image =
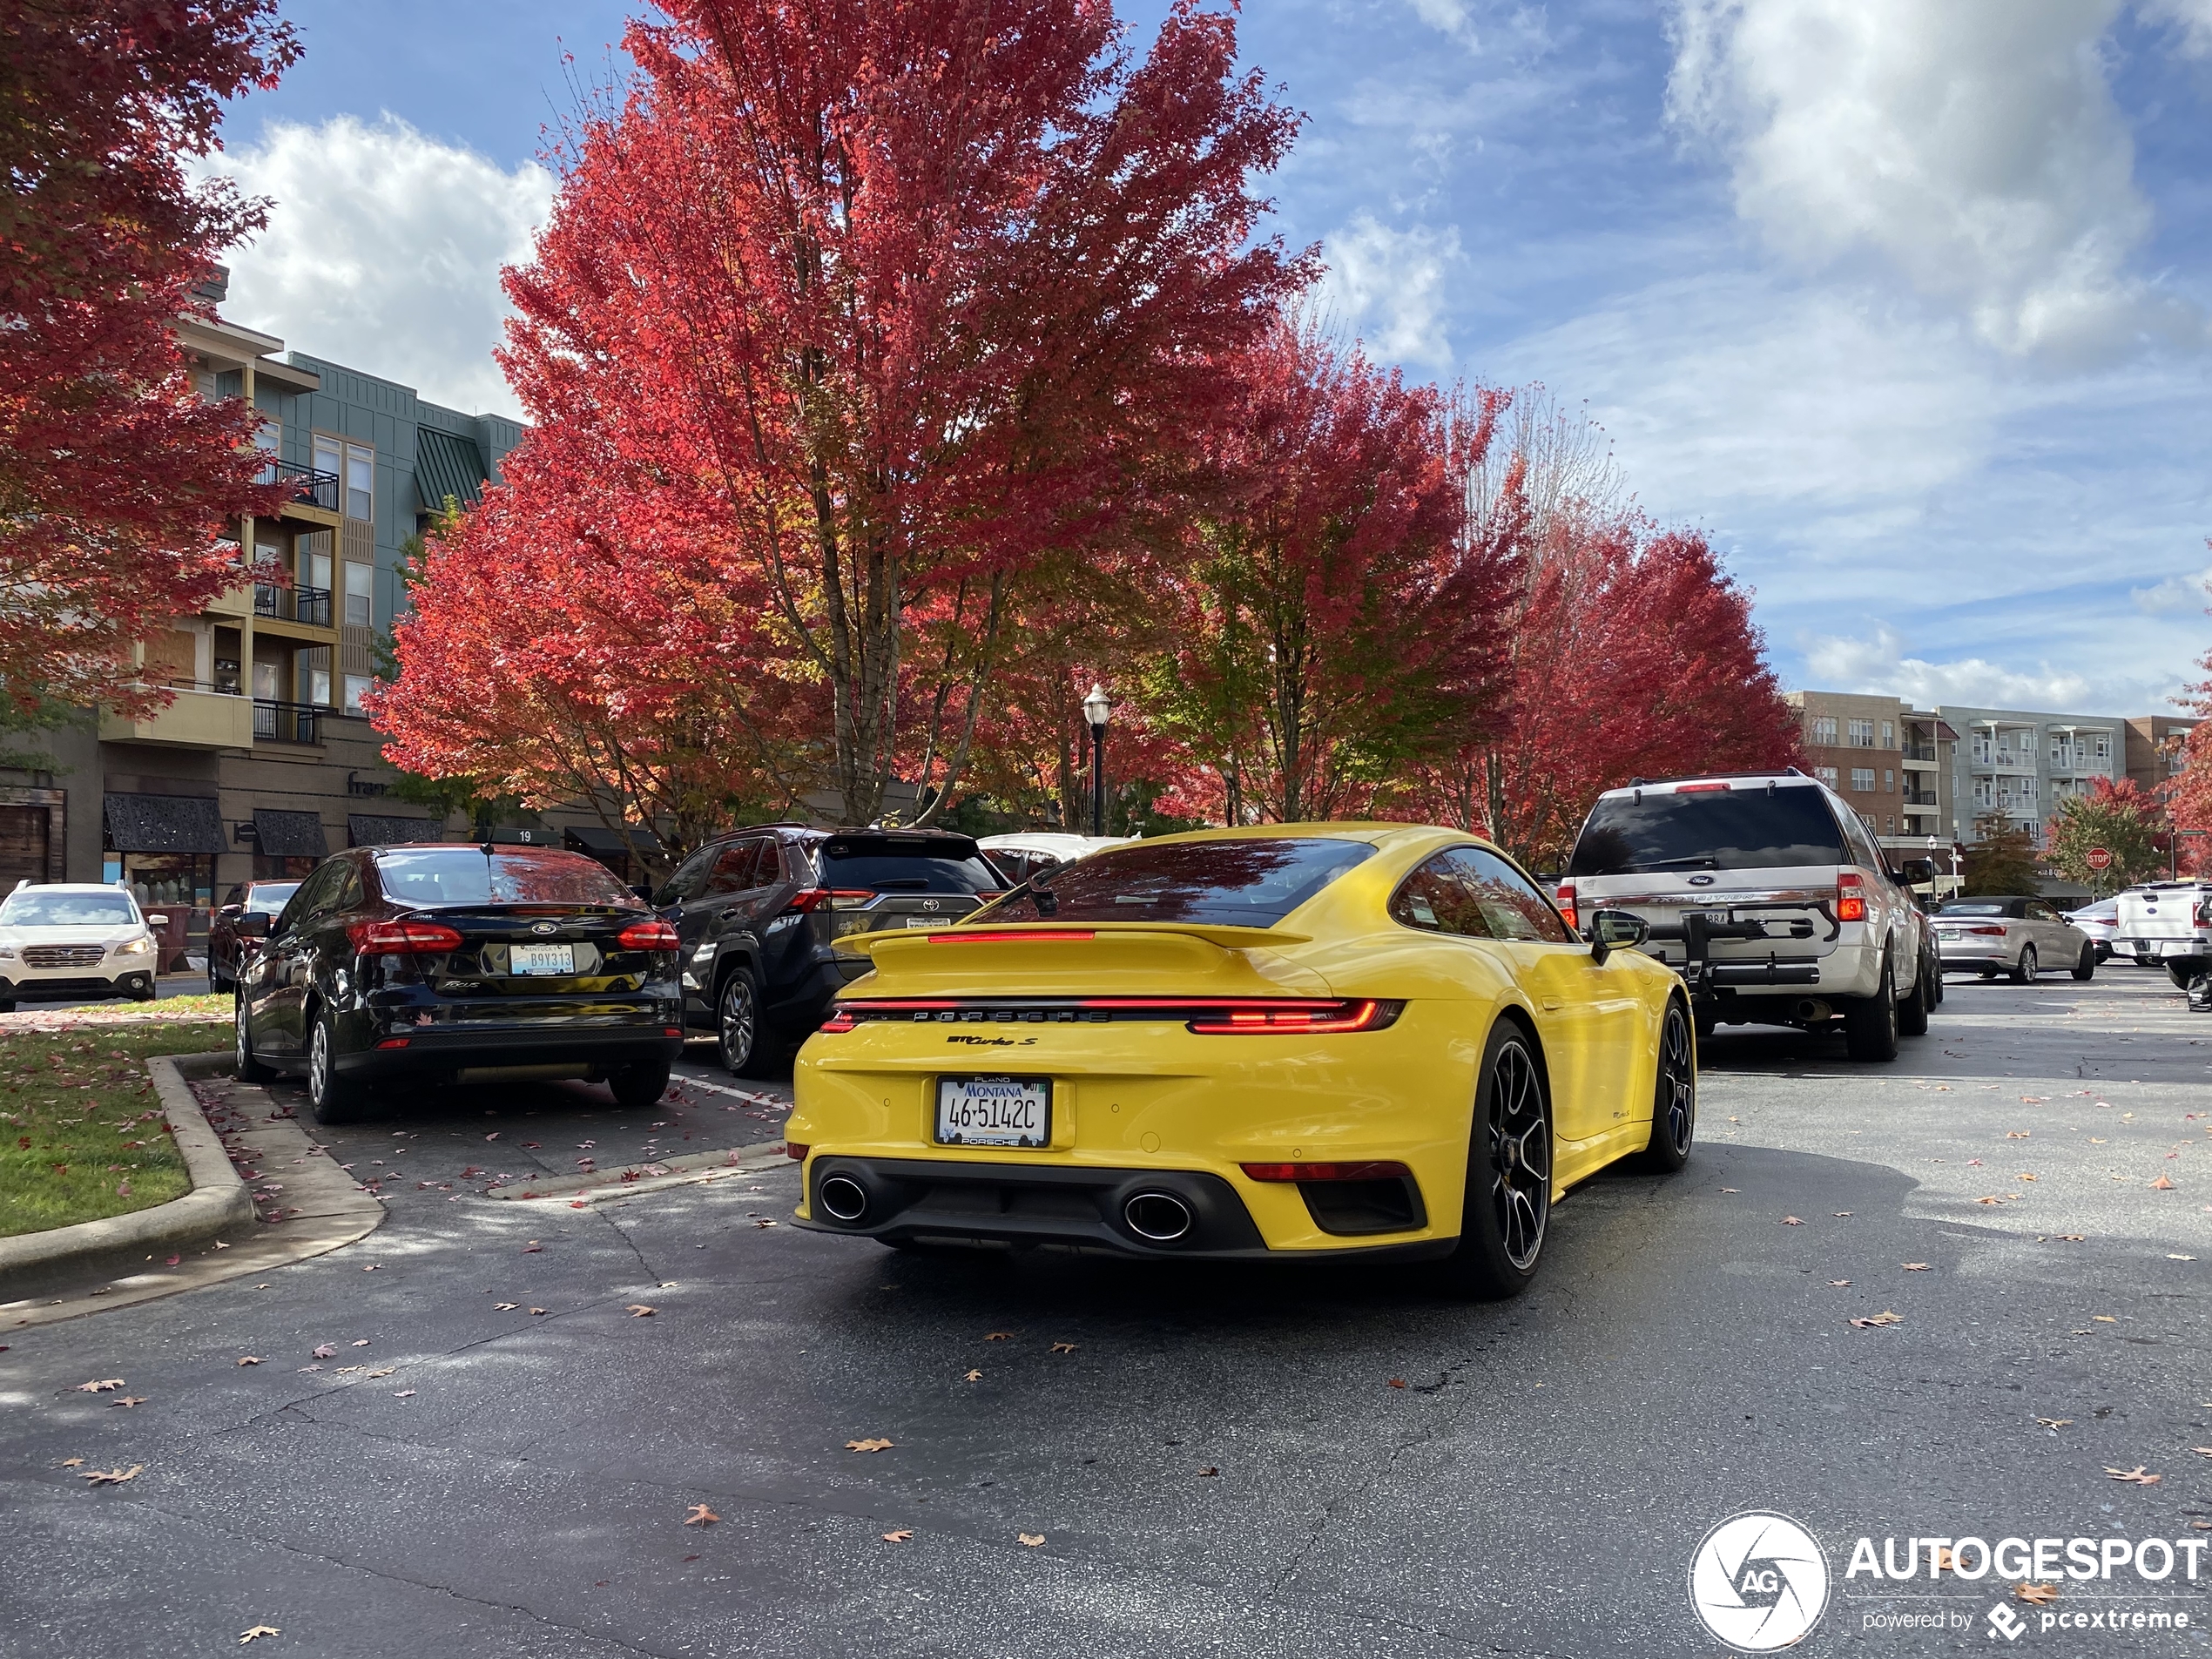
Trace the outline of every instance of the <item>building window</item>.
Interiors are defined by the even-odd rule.
[[[1817,746],[1834,746],[1837,741],[1837,719],[1831,716],[1820,716],[1812,720],[1812,743]]]
[[[373,627],[373,599],[374,566],[366,563],[348,562],[345,566],[346,584],[343,617],[347,626]]]
[[[1994,781],[1989,779],[1975,779],[1973,784],[1973,803],[1978,811],[1986,810],[1994,804],[1995,796]]]
[[[1877,826],[1874,815],[1862,812],[1859,815],[1864,825],[1870,834],[1876,833]]]
[[[1874,787],[1874,771],[1871,768],[1853,768],[1851,774],[1851,786],[1856,792],[1871,792]]]
[[[2022,808],[2033,810],[2037,798],[2038,780],[2032,777],[2019,779],[2017,785],[2017,796]]]
[[[1831,766],[1819,766],[1815,769],[1817,778],[1819,782],[1831,788],[1838,787],[1838,772],[1837,768]]]
[[[1873,721],[1863,719],[1851,719],[1847,723],[1848,745],[1858,747],[1873,747],[1875,743]]]
[[[2111,739],[2107,734],[2099,734],[2095,740],[2094,752],[2096,759],[2101,761],[2107,760],[2111,754]]]
[[[361,712],[361,698],[374,682],[370,676],[347,674],[344,678],[344,707],[348,713],[358,714]]]
[[[1892,722],[1886,720],[1881,723],[1881,746],[1886,748],[1895,747],[1895,727]]]
[[[1973,736],[1972,746],[1972,759],[1976,765],[1988,765],[1993,763],[1993,740],[1989,734],[1978,732]]]
[[[346,513],[348,517],[364,521],[374,519],[374,451],[364,447],[348,443],[347,447],[346,493]]]
[[[1895,792],[1895,774],[1893,770],[1885,769],[1883,775],[1883,787],[1885,792]]]
[[[1885,833],[1894,834],[1896,831],[1896,819],[1894,816],[1889,816],[1885,818]]]
[[[313,466],[316,470],[330,474],[342,482],[344,471],[343,445],[336,439],[316,435],[313,441]]]

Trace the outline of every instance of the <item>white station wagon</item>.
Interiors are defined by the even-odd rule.
[[[0,903],[0,1012],[13,1011],[17,1001],[118,995],[149,1001],[154,996],[159,947],[152,928],[166,926],[166,917],[144,915],[130,891],[118,887],[91,884],[21,884]]]

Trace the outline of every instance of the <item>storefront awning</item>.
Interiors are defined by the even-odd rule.
[[[105,794],[102,799],[107,849],[118,852],[219,853],[230,850],[216,799],[143,794]]]
[[[631,843],[642,854],[658,854],[664,849],[654,832],[642,826],[632,826],[628,830],[629,841],[626,845],[623,833],[598,826],[568,826],[563,833],[576,849],[597,856],[619,856],[630,852]]]
[[[328,850],[320,814],[311,812],[255,809],[253,814],[257,850],[266,857],[326,857]]]
[[[426,818],[361,814],[348,814],[347,820],[349,845],[356,847],[415,842],[435,842],[448,839],[440,820]]]

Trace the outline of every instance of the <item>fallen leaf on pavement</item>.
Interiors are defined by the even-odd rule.
[[[181,1258],[181,1254],[173,1254],[165,1259],[165,1264],[172,1266],[179,1264]]]
[[[370,1339],[361,1339],[353,1340],[350,1345],[357,1347],[370,1345]]]
[[[1903,1322],[1902,1317],[1892,1311],[1885,1311],[1880,1314],[1852,1318],[1848,1322],[1855,1328],[1874,1328],[1895,1325]]]
[[[1801,1219],[1792,1215],[1788,1215],[1784,1217],[1781,1224],[1792,1226],[1796,1226],[1804,1224]]]
[[[1742,1190],[1724,1187],[1718,1190],[1724,1194],[1739,1194]]]
[[[257,1366],[264,1362],[259,1356],[247,1356],[239,1358],[236,1362],[238,1366]]]
[[[1935,1568],[1938,1573],[1953,1570],[1956,1566],[1956,1560],[1952,1549],[1946,1546],[1937,1546]]]
[[[2074,1420],[2039,1418],[2035,1420],[2040,1426],[2054,1430],[2057,1428],[2072,1425]]]
[[[899,1529],[881,1534],[885,1542],[902,1543],[911,1539],[913,1533],[911,1529]]]
[[[2158,1484],[2162,1479],[2162,1475],[2147,1473],[2144,1466],[2140,1465],[2132,1470],[2122,1470],[2107,1467],[2105,1471],[2111,1479],[2120,1482],[2148,1486]]]
[[[965,1374],[965,1380],[972,1383],[981,1380],[983,1373],[978,1369],[972,1369]]]
[[[484,1138],[487,1142],[495,1141],[499,1138],[500,1131],[495,1131],[486,1135]]]
[[[97,1471],[86,1472],[82,1477],[93,1486],[124,1483],[136,1478],[143,1468],[144,1465],[133,1465],[128,1470],[116,1469],[104,1472]]]
[[[2002,1201],[1997,1196],[1986,1196],[1978,1198],[1973,1202],[1984,1205],[1994,1205]]]
[[[536,1253],[542,1251],[543,1247],[539,1241],[530,1240],[521,1253]]]
[[[2035,1174],[2026,1172],[2021,1172],[2015,1175],[2015,1180],[2033,1183],[2039,1178]]]
[[[2165,1175],[2161,1174],[2149,1184],[2150,1190],[2175,1190],[2175,1184]]]
[[[366,1372],[366,1379],[375,1379],[393,1374],[396,1369],[396,1366],[371,1370]]]
[[[2082,1242],[2087,1236],[2077,1234],[2067,1234],[2053,1236],[2056,1240],[2067,1242]]]
[[[243,1645],[263,1637],[281,1635],[280,1628],[260,1624],[257,1624],[240,1634],[239,1640],[239,1644]]]
[[[1835,1218],[1848,1218],[1852,1217],[1853,1212],[1846,1211],[1832,1212]]]
[[[1055,1353],[1076,1352],[1077,1345],[1071,1342],[1055,1341],[1051,1344],[1049,1352]]]
[[[1017,1534],[1017,1540],[1022,1545],[1033,1548],[1043,1545],[1046,1541],[1045,1535],[1025,1534]]]
[[[111,1406],[135,1407],[138,1404],[146,1403],[148,1397],[125,1395],[110,1402]]]
[[[507,1302],[495,1304],[495,1311],[517,1311],[521,1305]]]
[[[720,1517],[705,1504],[702,1503],[692,1506],[683,1524],[689,1526],[695,1525],[710,1525],[718,1522]]]
[[[540,1307],[531,1307],[528,1311],[532,1316],[543,1316],[549,1313],[550,1310]]]
[[[1200,1477],[1217,1477],[1219,1474],[1218,1467],[1208,1466],[1200,1468],[1197,1473]]]
[[[402,1399],[415,1397],[417,1391],[411,1388],[400,1391],[395,1391],[394,1398]]]
[[[2212,1459],[2212,1447],[2198,1447],[2190,1448],[2194,1453]]]
[[[2115,1316],[2092,1316],[2095,1322],[2110,1323],[2117,1323],[2118,1321]]]
[[[1851,1285],[1852,1282],[1847,1279],[1839,1279],[1827,1282],[1832,1287],[1846,1287]]]
[[[993,1332],[987,1334],[984,1339],[987,1341],[996,1341],[1011,1339],[1011,1333],[1003,1332]]]
[[[2023,1582],[2013,1586],[2013,1593],[2017,1600],[2026,1603],[2040,1606],[2053,1603],[2059,1598],[2056,1585],[2040,1583]]]
[[[75,1386],[72,1391],[91,1393],[105,1392],[122,1387],[125,1379],[120,1379],[94,1380]]]
[[[765,1229],[777,1227],[778,1223],[772,1219],[760,1218],[755,1218],[753,1224],[757,1229]]]
[[[1931,1264],[1907,1262],[1900,1264],[1905,1271],[1932,1271]]]
[[[626,1310],[632,1318],[653,1317],[657,1311],[652,1305],[628,1305]]]
[[[72,1457],[62,1460],[58,1467],[81,1467],[86,1460],[81,1457]]]
[[[1404,1379],[1393,1378],[1388,1379],[1387,1386],[1398,1389],[1404,1389],[1408,1386]]]
[[[334,1357],[336,1352],[336,1345],[329,1344],[317,1345],[312,1352],[312,1357],[320,1359]]]
[[[867,1453],[877,1453],[893,1447],[894,1442],[887,1438],[871,1438],[847,1441],[846,1449],[855,1452]]]
[[[2008,1131],[2006,1138],[2012,1139],[2027,1139],[2032,1137],[2032,1131]]]
[[[2197,1259],[2194,1255],[2169,1252],[2168,1256],[2168,1259],[2188,1262]]]

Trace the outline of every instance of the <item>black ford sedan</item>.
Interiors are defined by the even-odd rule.
[[[360,1114],[376,1084],[577,1078],[606,1082],[622,1106],[647,1106],[664,1094],[684,1035],[677,933],[597,861],[557,849],[509,846],[412,844],[348,850],[317,867],[275,917],[241,916],[239,929],[266,942],[239,965],[235,1017],[238,1075],[263,1082],[273,1072],[304,1073],[317,1122],[341,1122]]]

